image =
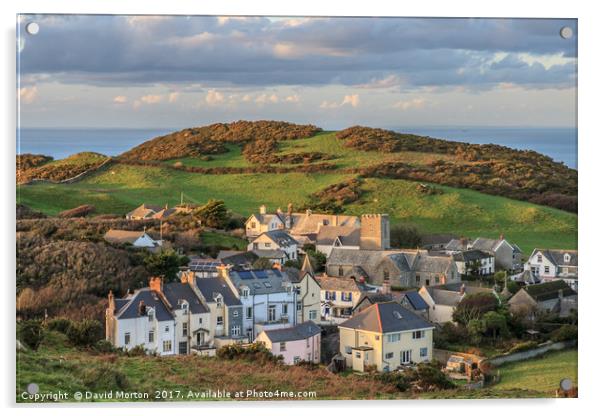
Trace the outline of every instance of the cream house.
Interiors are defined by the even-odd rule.
[[[291,365],[296,364],[302,361],[310,362],[316,364],[320,363],[320,357],[321,331],[320,327],[311,321],[309,321],[287,328],[282,328],[262,331],[254,341],[263,343],[275,356],[282,356],[284,364]]]
[[[353,309],[357,306],[362,297],[363,290],[361,285],[353,278],[349,277],[334,277],[326,275],[322,275],[317,278],[320,288],[321,316],[322,320],[339,322],[338,321],[351,317]]]
[[[308,256],[306,254],[301,270],[297,270],[296,268],[286,269],[285,270],[291,283],[293,284],[297,295],[296,312],[297,315],[296,322],[301,323],[309,321],[320,322],[321,294],[321,288],[315,276]]]
[[[347,366],[355,371],[363,372],[373,368],[380,372],[392,371],[403,366],[432,360],[433,348],[433,325],[396,302],[374,304],[352,318],[339,325],[340,341],[340,354],[345,358]]]
[[[259,257],[264,257],[268,258],[274,263],[284,264],[287,260],[297,260],[298,242],[286,232],[281,230],[271,230],[263,233],[256,238],[248,245],[247,249],[255,254]]]

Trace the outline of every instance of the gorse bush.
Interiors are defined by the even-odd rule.
[[[563,325],[555,330],[550,334],[550,339],[555,342],[574,340],[578,339],[578,327],[575,325]]]
[[[216,351],[218,358],[232,360],[237,359],[241,359],[254,362],[265,363],[270,362],[277,363],[282,361],[282,356],[275,356],[265,347],[263,343],[255,343],[245,346],[238,344],[233,344],[222,347]]]
[[[76,346],[91,346],[95,344],[103,338],[103,328],[99,321],[85,319],[78,322],[73,322],[67,330],[67,337],[72,344]]]
[[[39,346],[44,339],[44,329],[42,324],[40,320],[26,320],[18,324],[18,336],[21,342],[33,350],[37,350]]]

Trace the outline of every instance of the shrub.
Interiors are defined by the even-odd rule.
[[[50,330],[61,332],[61,333],[66,334],[73,323],[70,319],[64,318],[55,318],[53,319],[48,321],[46,324],[47,329]]]
[[[33,350],[37,350],[39,346],[42,342],[45,336],[44,331],[42,324],[40,320],[27,320],[22,322],[21,322],[18,328],[18,334],[20,341]]]
[[[376,376],[376,380],[380,381],[384,383],[392,385],[398,390],[404,392],[408,390],[411,386],[410,381],[403,372],[396,371],[390,372],[380,374]]]
[[[392,227],[390,231],[390,239],[391,247],[398,248],[414,248],[419,247],[422,243],[422,237],[419,231],[415,226],[399,224]]]
[[[466,326],[470,320],[479,319],[488,312],[493,311],[498,307],[498,300],[492,293],[484,292],[479,292],[471,294],[465,296],[458,305],[453,313],[453,320]]]
[[[537,342],[533,341],[527,341],[525,342],[521,342],[516,344],[511,348],[508,351],[508,353],[514,353],[529,350],[537,347],[538,346]]]
[[[108,353],[115,352],[115,348],[108,340],[102,339],[98,341],[97,341],[94,347],[95,350],[101,353]]]
[[[67,332],[67,337],[72,344],[76,346],[90,346],[96,344],[102,337],[102,326],[99,321],[93,320],[85,319],[78,322],[74,322],[69,328]]]
[[[245,346],[238,344],[227,345],[217,350],[217,354],[218,358],[231,360],[240,359],[261,363],[275,362],[273,363],[281,362],[283,358],[282,356],[275,356],[265,347],[263,343],[255,343]]]
[[[127,355],[131,357],[144,356],[148,355],[148,353],[144,348],[142,345],[138,345],[127,351]]]
[[[578,337],[578,327],[575,325],[563,325],[555,330],[550,334],[550,339],[555,342],[567,341],[572,340],[576,340]]]
[[[117,390],[124,390],[129,388],[130,384],[126,375],[109,364],[103,364],[97,367],[86,368],[82,375],[82,380],[85,386],[92,390],[102,390],[106,391]]]

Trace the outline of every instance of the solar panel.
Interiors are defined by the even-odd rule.
[[[259,271],[255,271],[254,273],[256,277],[256,278],[260,279],[264,279],[268,278],[268,275],[266,271],[264,270],[257,270]]]
[[[245,280],[253,279],[253,275],[252,272],[248,271],[242,271],[238,272],[238,277],[239,275],[240,279]]]

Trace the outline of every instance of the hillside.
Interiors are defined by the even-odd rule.
[[[315,204],[315,195],[330,186],[356,178],[363,178],[354,201],[347,199],[335,209],[350,213],[387,212],[393,221],[413,224],[426,233],[450,232],[471,237],[479,235],[495,237],[502,233],[520,245],[526,253],[537,245],[560,248],[576,248],[577,216],[569,211],[576,209],[576,171],[534,152],[517,151],[500,146],[478,146],[357,127],[337,132],[321,132],[315,126],[301,126],[270,122],[240,122],[227,125],[219,124],[196,129],[189,129],[149,141],[123,154],[113,166],[69,185],[45,183],[18,187],[18,202],[50,215],[84,204],[94,204],[97,214],[123,214],[141,203],[177,204],[182,191],[193,202],[204,202],[211,198],[223,199],[233,212],[247,216],[263,203],[274,209],[291,203],[298,208]],[[184,140],[187,134],[198,144],[209,137],[220,146],[219,153],[201,154],[188,146],[193,140]],[[416,183],[435,183],[432,194],[422,192]],[[177,141],[176,154],[164,151],[164,144]],[[563,207],[566,211],[517,200],[532,199],[537,203]],[[375,151],[373,143],[383,143]]]
[[[70,156],[64,159],[55,161],[50,157],[42,155],[19,155],[17,158],[17,184],[25,184],[35,180],[39,180],[53,182],[58,182],[67,180],[106,163],[109,158],[107,156],[93,152],[82,152]]]

